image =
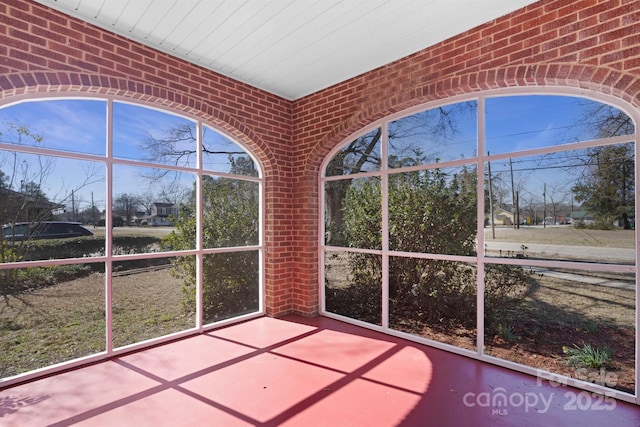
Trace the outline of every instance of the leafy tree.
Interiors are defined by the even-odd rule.
[[[259,216],[259,189],[257,183],[244,180],[220,177],[216,178],[207,176],[203,180],[202,189],[203,199],[202,211],[203,248],[216,248],[254,245],[258,244]],[[257,250],[235,252],[225,252],[205,255],[203,262],[203,319],[208,322],[220,320],[258,309],[259,281],[259,263]],[[196,194],[195,188],[189,200],[181,206],[179,217],[174,219],[176,230],[164,239],[164,244],[174,250],[191,249],[195,247],[196,235]],[[175,274],[184,280],[183,289],[185,295],[184,308],[191,311],[195,306],[196,266],[192,257],[180,257],[174,262]],[[246,173],[245,168],[253,168],[253,162],[248,158],[234,161],[231,173]]]
[[[460,174],[450,176],[437,169],[396,175],[390,179],[389,200],[389,236],[391,249],[402,251],[440,254],[475,255],[476,217],[476,172],[463,169]],[[473,321],[475,314],[475,286],[472,269],[462,264],[436,260],[424,260],[416,258],[393,257],[390,262],[389,271],[390,315],[396,322],[409,316],[414,317],[418,312],[425,321],[433,322],[443,318]]]
[[[466,114],[475,111],[476,101],[468,101],[435,108],[416,115],[406,117],[397,122],[392,123],[388,130],[388,139],[390,148],[388,162],[391,167],[404,167],[423,164],[427,161],[437,162],[439,153],[435,152],[425,153],[421,145],[422,141],[437,138],[448,138],[454,136],[459,130],[460,114]],[[355,139],[334,156],[326,167],[326,176],[342,176],[380,169],[382,162],[380,145],[382,133],[379,128]],[[341,231],[343,227],[343,203],[348,189],[351,184],[351,180],[326,181],[325,229],[327,233],[327,243],[334,245],[345,245]],[[402,151],[397,150],[397,141],[411,139],[417,142],[413,146],[403,147]]]
[[[391,176],[389,181],[389,219],[390,249],[413,252],[438,253],[460,255],[474,255],[475,236],[477,231],[476,222],[476,176],[475,167],[471,170],[465,168],[458,174],[449,175],[439,169],[405,173]]]
[[[42,191],[41,186],[36,182],[30,181],[26,182],[22,185],[21,192],[23,194],[37,200],[46,200],[46,194]]]
[[[593,213],[601,227],[609,227],[615,218],[620,221],[625,229],[630,229],[629,214],[633,209],[635,201],[634,172],[634,153],[633,144],[622,144],[624,145],[601,146],[590,149],[585,164],[585,173],[572,189],[578,202],[589,212]]]
[[[223,248],[258,244],[259,216],[259,186],[255,182],[232,178],[205,176],[202,181],[202,244],[204,248]],[[203,280],[203,318],[206,323],[257,310],[259,290],[259,262],[257,250],[243,251],[218,252],[204,256],[201,276]],[[160,163],[177,165],[186,164],[194,158],[197,140],[195,128],[189,123],[164,130],[159,138],[149,134],[141,146],[152,160]],[[175,199],[185,201],[180,204],[180,212],[177,218],[172,218],[176,229],[164,239],[163,244],[173,250],[195,249],[196,241],[197,193],[195,186],[188,197]],[[204,156],[227,155],[230,166],[229,173],[246,176],[258,176],[254,162],[245,152],[233,148],[224,150],[224,144],[212,148],[203,143],[201,148]],[[196,265],[193,257],[179,257],[174,263],[174,273],[183,280],[184,306],[187,311],[195,309],[196,285]],[[168,176],[171,170],[157,170],[156,174],[149,178],[156,179]],[[167,199],[173,193],[158,195]]]
[[[125,224],[130,225],[135,214],[135,212],[139,209],[140,203],[137,195],[132,194],[124,193],[116,197],[113,201],[113,214],[121,217],[125,219]]]
[[[389,246],[391,250],[406,252],[475,256],[476,221],[477,215],[476,190],[477,176],[475,168],[462,168],[456,173],[446,173],[440,169],[401,173],[389,176],[388,204],[389,220]],[[475,325],[476,307],[475,266],[462,263],[405,256],[396,256],[389,259],[389,283],[390,319],[396,326],[410,318],[436,325],[445,321],[470,326]],[[327,310],[379,324],[381,308],[381,294],[372,291],[379,288],[382,273],[381,257],[366,253],[351,252],[347,258],[351,273],[349,286],[327,291]],[[344,236],[348,246],[369,249],[380,248],[381,207],[380,182],[373,178],[349,185],[344,204]],[[500,307],[523,297],[530,284],[528,276],[515,266],[501,269],[489,269],[486,293],[485,313],[489,321],[497,314]]]
[[[626,229],[631,228],[629,217],[635,203],[635,196],[634,147],[632,143],[618,145],[594,147],[588,150],[584,159],[585,168],[583,175],[572,188],[576,201],[581,202],[584,208],[595,215],[597,220],[597,227],[609,228],[615,219]],[[630,117],[622,111],[609,105],[594,102],[591,107],[586,110],[583,120],[590,132],[598,138],[606,138],[624,135],[633,135],[635,131],[634,123]]]
[[[381,161],[379,154],[379,146],[381,138],[381,128],[357,138],[333,157],[326,169],[326,176],[339,176],[358,173],[368,170],[379,168]],[[343,210],[343,204],[348,190],[351,184],[351,180],[328,181],[325,188],[326,206],[326,221],[325,230],[327,231],[328,243],[342,246],[345,242],[342,235],[344,225]]]
[[[5,174],[1,169],[0,171],[0,189],[9,187],[9,176]]]
[[[389,174],[388,185],[389,249],[405,252],[474,256],[477,227],[477,168],[462,167],[455,173],[439,169]],[[389,259],[389,282],[390,318],[397,323],[416,316],[424,322],[438,322],[443,318],[466,325],[475,322],[476,304],[475,267],[461,263],[406,256],[396,256]],[[368,249],[382,249],[381,223],[382,219],[381,182],[377,177],[326,180],[325,187],[327,244]],[[469,102],[438,108],[402,119],[389,125],[389,166],[396,168],[438,163],[442,145],[438,141],[454,141],[458,125],[467,118],[460,114],[475,111],[475,102]],[[374,323],[380,323],[382,258],[377,255],[353,251],[345,257],[351,273],[345,286],[332,286],[326,293],[327,310]],[[377,129],[352,141],[332,158],[326,169],[326,176],[332,177],[377,170],[381,167],[380,148],[381,129]],[[494,275],[490,292],[487,314],[492,315],[495,306],[523,295],[523,289],[517,285],[528,284],[527,280],[506,280],[517,275],[520,269],[511,267]]]
[[[99,209],[95,205],[91,205],[83,209],[78,212],[77,220],[85,224],[93,224],[97,225],[98,220],[100,219],[101,213]]]

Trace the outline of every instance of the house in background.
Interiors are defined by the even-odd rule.
[[[494,225],[500,225],[509,226],[514,224],[514,215],[513,213],[502,208],[495,208],[494,211]]]
[[[171,203],[156,202],[152,204],[149,214],[140,219],[140,225],[159,226],[173,226],[172,218],[177,218],[180,211],[179,206]]]
[[[134,225],[146,225],[146,220],[147,212],[145,211],[135,211],[133,217],[132,216],[132,221]]]
[[[571,212],[570,216],[572,224],[577,225],[591,225],[595,223],[595,216],[591,213],[587,211],[583,208],[572,212]]]
[[[0,187],[0,224],[20,222],[26,222],[45,221],[53,219],[54,215],[64,209],[64,205],[47,200],[46,198],[34,196],[27,194]]]

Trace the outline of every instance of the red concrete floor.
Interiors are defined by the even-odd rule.
[[[17,386],[0,391],[0,426],[7,426],[254,426],[546,426],[640,426],[640,406],[606,399],[570,388],[552,386],[533,377],[325,318],[307,319],[291,315],[283,319],[261,318]],[[502,393],[507,398],[506,405],[493,398]]]

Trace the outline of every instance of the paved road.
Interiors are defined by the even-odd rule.
[[[545,276],[587,284],[597,285],[622,289],[631,290],[635,290],[635,283],[631,280],[627,281],[610,279],[585,275],[568,273],[537,267],[530,268],[537,273]]]
[[[634,264],[636,254],[634,249],[600,247],[586,246],[577,246],[546,244],[531,244],[526,244],[527,249],[525,253],[529,256],[537,258],[570,260],[589,261],[596,261],[613,262],[627,264]],[[507,242],[497,242],[489,240],[485,242],[486,252],[488,256],[514,256],[523,252],[521,243]]]

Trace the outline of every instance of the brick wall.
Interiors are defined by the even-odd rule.
[[[365,125],[395,112],[434,100],[490,89],[509,87],[551,86],[576,88],[584,92],[592,91],[621,98],[640,108],[640,0],[583,1],[549,0],[540,2],[464,33],[410,56],[296,101],[293,108],[293,157],[295,232],[293,237],[294,267],[293,310],[313,315],[318,309],[317,243],[318,239],[318,179],[321,163],[331,149]]]
[[[545,0],[395,62],[296,101],[291,102],[164,54],[52,11],[28,0],[13,0],[10,5],[0,4],[0,86],[4,101],[53,92],[80,92],[105,93],[155,104],[201,118],[225,131],[244,144],[257,156],[265,171],[266,306],[268,314],[276,316],[292,311],[312,316],[318,312],[318,179],[320,164],[329,151],[349,135],[371,122],[395,112],[433,100],[489,89],[538,86],[567,87],[614,96],[640,108],[640,0],[585,1]]]
[[[265,260],[266,311],[271,315],[280,315],[291,310],[290,284],[292,280],[290,237],[292,226],[290,147],[292,123],[290,102],[281,98],[226,77],[206,70],[51,10],[29,0],[13,0],[0,3],[0,90],[3,103],[24,97],[55,93],[101,93],[139,101],[199,117],[225,131],[250,149],[262,164],[265,176],[265,210],[266,214],[264,240],[267,248]]]

